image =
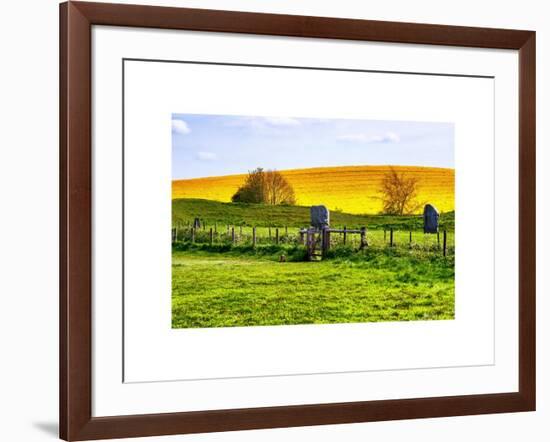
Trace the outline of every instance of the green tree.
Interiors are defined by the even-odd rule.
[[[295,194],[292,187],[280,172],[273,170],[264,171],[261,167],[249,172],[243,184],[232,197],[232,202],[256,203],[260,203],[272,205],[279,205],[283,204],[294,205],[296,202]]]

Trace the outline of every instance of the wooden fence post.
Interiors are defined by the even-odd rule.
[[[215,223],[214,226],[214,232],[217,233],[217,223]]]
[[[288,236],[288,226],[285,226],[285,236]]]
[[[445,229],[443,232],[443,256],[446,257],[447,251],[447,232]]]
[[[255,225],[252,229],[252,239],[253,247],[256,247],[256,229]]]
[[[368,245],[366,241],[366,229],[365,227],[361,227],[361,231],[360,235],[361,235],[360,249],[362,249]]]
[[[346,245],[347,237],[347,226],[344,226],[343,239],[343,244]]]
[[[386,242],[386,229],[384,229],[384,242]]]
[[[390,231],[390,247],[393,247],[394,246],[393,241],[393,228],[391,228]]]
[[[412,248],[412,232],[410,229],[409,234],[409,248]]]
[[[439,249],[440,247],[440,234],[438,229],[437,234],[437,243]]]
[[[275,241],[278,246],[279,243],[279,228],[276,228],[275,231]]]
[[[232,243],[235,244],[235,229],[233,226],[231,229],[231,233]]]
[[[209,231],[210,243],[211,246],[213,243],[213,228],[211,227]]]
[[[191,227],[191,242],[194,243],[195,241],[195,227]]]
[[[323,228],[321,232],[322,246],[322,252],[323,254],[329,250],[330,250],[330,230],[327,228]]]

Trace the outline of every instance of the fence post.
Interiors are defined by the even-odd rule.
[[[276,228],[275,231],[275,241],[278,246],[279,243],[279,228]]]
[[[384,242],[386,242],[386,229],[384,229]]]
[[[323,253],[327,252],[330,248],[330,230],[327,228],[323,228],[321,232],[322,244],[322,251]]]
[[[447,232],[445,229],[443,232],[443,256],[446,257],[447,247]]]
[[[255,225],[252,229],[252,239],[253,247],[256,247],[256,229]]]
[[[440,247],[440,234],[438,229],[437,234],[437,243],[439,249]]]
[[[194,243],[195,241],[195,227],[191,227],[191,242]]]
[[[393,245],[393,228],[391,228],[390,231],[390,247],[393,247],[394,243]]]
[[[347,226],[344,226],[343,239],[343,244],[346,245],[347,237]]]
[[[288,236],[288,226],[285,226],[285,236]]]
[[[366,227],[361,227],[361,231],[360,235],[361,235],[360,249],[362,249],[366,246],[368,246],[367,242],[366,241]]]
[[[412,230],[410,230],[409,233],[409,248],[412,248]]]
[[[213,228],[211,227],[209,231],[210,243],[211,246],[213,243]]]
[[[235,244],[235,229],[233,226],[231,229],[231,233],[232,243]]]
[[[217,223],[215,223],[214,226],[214,232],[217,233]]]

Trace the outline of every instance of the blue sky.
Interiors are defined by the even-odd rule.
[[[258,167],[278,170],[327,166],[360,165],[410,165],[454,168],[454,124],[450,123],[305,118],[183,114],[172,114],[172,175],[174,179],[180,179],[245,173]]]

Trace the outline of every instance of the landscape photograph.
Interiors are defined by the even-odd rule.
[[[172,117],[172,328],[193,328],[358,323],[389,321],[453,320],[455,313],[455,206],[454,123],[278,116],[214,115],[174,113]]]

